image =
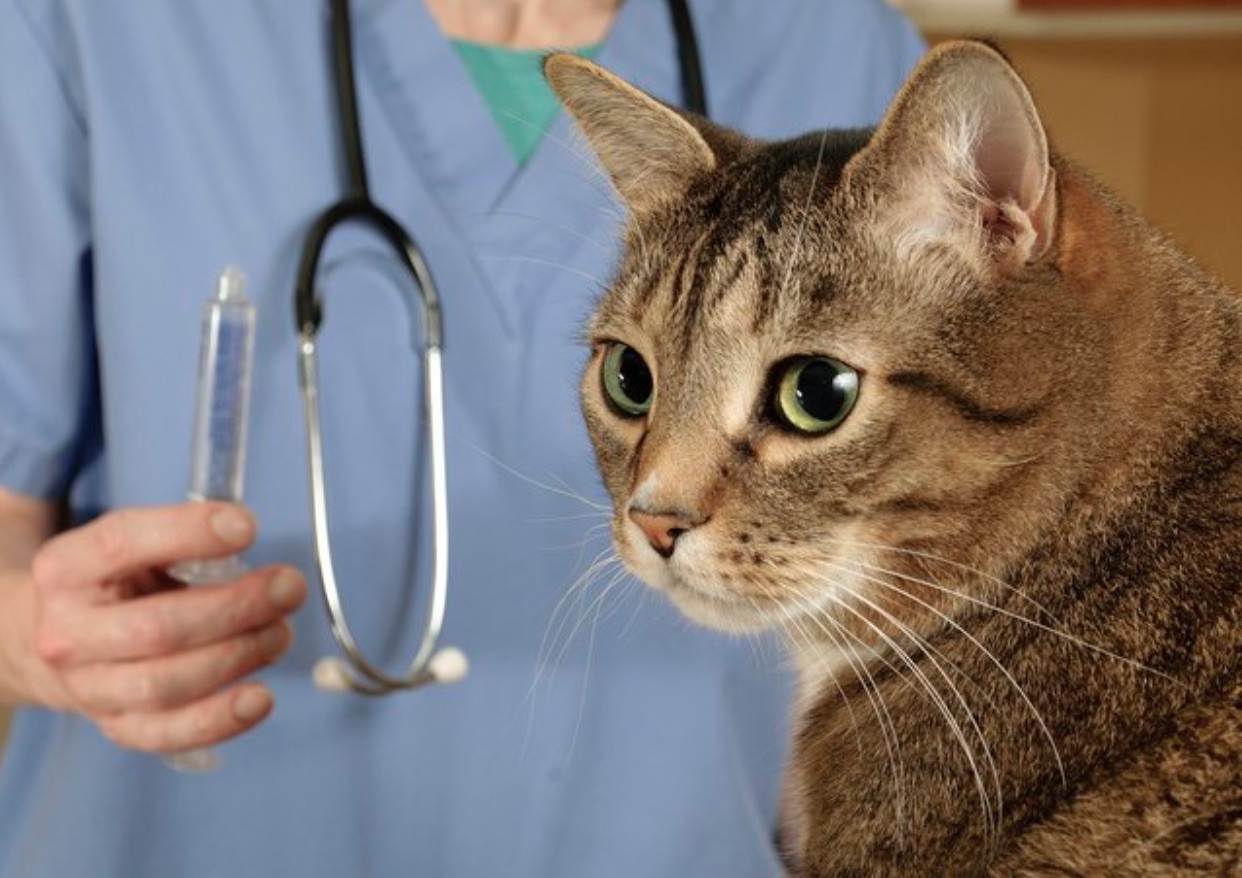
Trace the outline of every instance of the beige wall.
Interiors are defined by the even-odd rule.
[[[999,43],[1022,72],[1033,90],[1053,142],[1138,206],[1213,271],[1242,292],[1242,106],[1242,35],[1223,37],[1160,39],[1000,39]]]

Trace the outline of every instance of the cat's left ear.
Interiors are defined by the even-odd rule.
[[[883,224],[891,222],[900,246],[918,249],[927,244],[946,244],[989,262],[1007,274],[1041,258],[1049,249],[1055,232],[1056,186],[1045,133],[1028,89],[1004,57],[983,43],[958,42],[939,45],[916,67],[869,145],[846,167],[845,180],[879,186]]]
[[[696,178],[715,169],[718,159],[700,132],[680,114],[596,64],[569,53],[553,53],[544,60],[544,73],[554,91],[578,124],[630,210],[637,214],[681,196]]]

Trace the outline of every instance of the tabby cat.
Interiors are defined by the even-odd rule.
[[[553,54],[545,70],[629,209],[625,254],[588,330],[594,350],[582,382],[583,406],[603,477],[614,502],[613,541],[629,568],[700,623],[730,631],[780,628],[796,660],[802,685],[784,808],[789,867],[795,876],[1242,875],[1242,302],[1070,162],[1050,150],[1029,91],[1004,58],[986,44],[942,44],[917,67],[877,130],[821,133],[765,144],[672,110],[590,62]]]

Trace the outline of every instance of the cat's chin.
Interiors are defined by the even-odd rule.
[[[679,611],[691,621],[706,628],[736,634],[761,632],[770,629],[771,624],[750,608],[737,607],[711,599],[706,599],[689,592],[672,592],[668,595]]]
[[[729,633],[756,633],[772,629],[776,621],[760,611],[751,603],[739,598],[735,600],[706,594],[693,586],[677,582],[656,588],[667,595],[680,612],[691,621],[701,626]]]

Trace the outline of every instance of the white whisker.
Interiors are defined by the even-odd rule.
[[[898,572],[889,570],[874,564],[869,564],[868,568],[877,572],[907,580],[960,599],[968,603],[1033,627],[1058,637],[1077,646],[1107,657],[1180,686],[1185,684],[1164,673],[1125,656],[1118,654],[1071,634],[965,592],[950,588],[941,584]]]
[[[614,255],[615,249],[611,244],[600,241],[597,237],[583,232],[576,228],[555,221],[550,218],[516,211],[492,211],[492,212],[468,214],[464,217],[471,222],[511,219],[528,221],[537,225],[542,229],[552,229],[565,235],[582,241],[590,245],[599,252],[610,256]]]
[[[944,697],[914,660],[894,639],[832,591],[827,591],[829,601],[854,616],[884,641],[916,678],[946,721],[966,759],[971,770],[989,834],[995,833],[998,819],[972,747],[962,727]],[[991,755],[981,731],[962,695],[944,670],[930,653],[925,651],[927,658],[953,691],[981,743],[985,755],[991,764]],[[859,601],[886,618],[918,645],[919,639],[897,620],[854,590],[847,590],[850,598]],[[999,775],[993,763],[991,767],[999,795]]]
[[[462,442],[463,446],[481,455],[507,473],[533,486],[557,495],[571,499],[581,503],[594,511],[607,515],[611,515],[612,508],[609,504],[592,501],[582,494],[570,489],[559,476],[551,476],[560,482],[559,486],[542,482],[520,471],[506,463],[480,446],[474,443]]]
[[[854,647],[840,646],[847,662],[853,671],[877,719],[892,770],[901,831],[904,833],[905,788],[903,780],[905,772],[895,723],[883,699],[881,691],[865,662],[858,655]],[[804,607],[805,612],[802,618],[813,622],[832,643],[841,644],[826,626],[830,624],[837,634],[852,640],[870,651],[875,658],[890,668],[899,679],[905,679],[887,660],[828,614],[823,613],[814,603],[801,594],[795,592],[791,595],[797,604]],[[834,682],[848,706],[849,700],[834,677]],[[857,723],[851,708],[849,713],[857,731]]]
[[[821,134],[819,147],[806,201],[802,209],[802,216],[795,239],[793,252],[790,256],[785,275],[781,284],[779,297],[783,297],[787,290],[800,252],[807,220],[810,214],[810,205],[815,193],[815,188],[822,165],[829,132],[825,130]]]
[[[1067,786],[1067,778],[1063,761],[1057,744],[1041,713],[1035,706],[1023,688],[999,659],[971,633],[949,616],[931,604],[917,597],[882,577],[870,575],[858,569],[870,570],[904,579],[908,578],[862,562],[849,561],[847,567],[831,559],[824,559],[840,569],[847,569],[860,575],[868,581],[898,593],[903,597],[930,611],[963,636],[992,662],[1018,694],[1039,726],[1043,735],[1051,747],[1063,786]],[[921,580],[909,578],[921,584]],[[923,640],[927,647],[932,645]],[[937,650],[938,655],[944,655]]]
[[[856,540],[830,540],[854,548],[871,549],[898,554],[946,565],[997,586],[1032,606],[1050,620],[1051,624],[1061,624],[1059,620],[1044,606],[1008,582],[979,569],[941,556],[900,546],[860,542]]]
[[[520,262],[536,265],[570,273],[578,276],[588,281],[597,293],[603,293],[607,288],[607,283],[599,278],[583,270],[563,263],[528,255],[512,254],[514,255],[479,256],[480,261],[493,262]]]

